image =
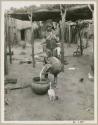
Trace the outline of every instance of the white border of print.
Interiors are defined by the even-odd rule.
[[[96,4],[98,4],[94,1],[64,1],[60,0],[56,1],[44,1],[40,0],[42,1],[1,1],[1,28],[2,29],[1,36],[2,36],[1,43],[1,123],[15,123],[30,124],[73,124],[71,123],[78,124],[96,124],[97,122],[97,26],[96,28],[97,23],[97,19]],[[95,75],[94,80],[95,84],[94,82],[94,120],[90,121],[82,120],[62,121],[4,121],[4,6],[7,2],[9,3],[13,2],[14,5],[14,2],[31,2],[33,4],[37,4],[35,3],[40,4],[94,4],[94,64],[95,68],[94,66],[95,72],[94,70]]]

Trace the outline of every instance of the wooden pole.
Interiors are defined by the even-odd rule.
[[[6,46],[6,42],[5,41],[4,50],[4,74],[7,75],[8,73],[8,64],[7,59],[7,55],[6,48],[7,50]]]
[[[35,64],[34,51],[34,32],[32,20],[32,13],[31,11],[31,16],[29,16],[29,17],[31,24],[31,38],[32,50],[32,56],[33,66],[35,69]]]
[[[80,44],[80,54],[83,55],[83,47],[82,42],[83,42],[81,38],[81,31],[79,31]]]
[[[69,23],[69,46],[70,48],[71,38],[71,25]]]
[[[89,34],[87,34],[87,37],[86,48],[88,47],[89,38]],[[88,33],[90,30],[90,24],[88,24]]]
[[[10,64],[12,64],[12,54],[11,47],[10,34],[10,27],[8,27],[8,33],[9,41],[8,39],[9,47],[9,56]]]
[[[63,14],[62,11],[62,6],[60,4],[61,14],[62,19],[61,22],[61,61],[63,66],[62,70],[64,73],[64,41],[65,43],[64,37],[65,33],[64,35],[65,31],[65,24],[66,12],[66,8]]]
[[[33,63],[33,67],[35,67],[35,63],[34,52],[34,30],[32,28],[32,38],[31,36],[32,40],[32,55]]]
[[[9,19],[10,19],[8,15],[7,15],[8,27],[8,42],[9,52],[9,56],[10,64],[12,64],[12,58],[11,47],[10,34],[10,24]]]
[[[4,74],[7,75],[8,73],[8,67],[7,54],[7,15],[5,14],[4,18],[5,16],[4,20],[5,24],[5,29],[4,27],[5,31],[4,34],[5,32],[5,36],[4,49]]]

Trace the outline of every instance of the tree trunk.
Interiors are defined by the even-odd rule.
[[[64,13],[61,12],[62,19],[61,22],[61,61],[63,66],[62,70],[64,73],[64,46],[65,38],[64,40],[65,27],[65,23],[66,13],[66,9]]]

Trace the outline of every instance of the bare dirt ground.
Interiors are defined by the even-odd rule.
[[[91,60],[92,43],[88,45],[90,46],[85,50],[84,51],[84,55],[81,57],[73,57],[72,54],[75,49],[76,49],[76,45],[71,45],[71,47],[67,47],[66,43],[65,46],[65,57],[68,63],[68,65],[64,65],[65,71],[59,74],[58,83],[56,92],[59,97],[59,99],[54,102],[54,104],[50,102],[47,94],[45,95],[36,95],[32,90],[30,87],[22,89],[10,90],[5,96],[8,100],[8,105],[5,105],[5,121],[41,121],[46,120],[44,121],[67,120],[93,120],[94,118],[94,82],[89,80],[88,77],[89,68]],[[41,62],[36,61],[36,68],[32,68],[32,63],[30,64],[19,64],[20,61],[28,58],[31,59],[31,47],[28,45],[24,51],[21,47],[17,47],[13,48],[14,53],[13,58],[13,64],[9,64],[9,75],[5,77],[12,78],[17,78],[17,84],[13,84],[13,85],[9,84],[5,86],[7,87],[22,86],[32,84],[32,79],[34,76],[38,76],[43,66],[43,63]],[[41,42],[35,42],[35,54],[41,52],[42,52],[42,48],[39,43]],[[68,68],[72,68],[73,67],[77,68],[74,70],[68,70]],[[20,55],[21,51],[27,53],[24,55]],[[79,82],[82,77],[84,80],[83,82]]]

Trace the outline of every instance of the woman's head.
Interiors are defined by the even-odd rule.
[[[46,23],[46,30],[49,31],[53,30],[54,28],[52,20],[47,20]]]
[[[46,29],[48,31],[52,31],[52,26],[50,25],[48,25]]]

